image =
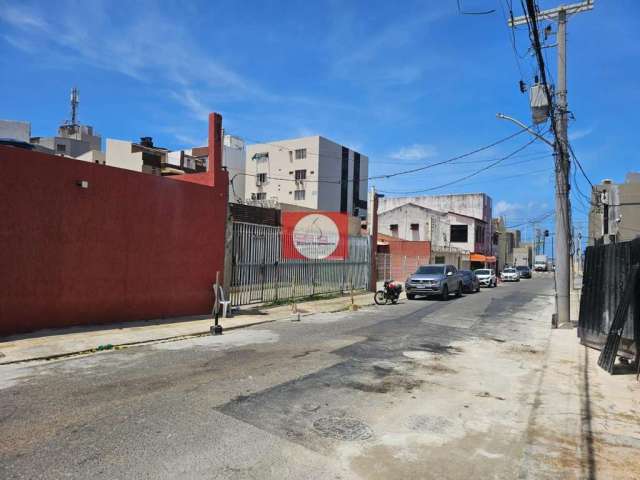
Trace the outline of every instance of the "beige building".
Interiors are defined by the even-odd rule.
[[[640,237],[640,173],[631,172],[626,175],[625,183],[617,184],[608,179],[593,187],[591,199],[591,206],[589,216],[589,245],[605,244],[630,240]]]
[[[249,202],[283,203],[319,210],[344,212],[357,217],[366,218],[368,178],[368,157],[320,136],[313,136],[268,143],[247,146],[245,186],[245,200]]]
[[[378,208],[379,218],[387,212],[406,205],[413,205],[412,210],[417,215],[413,220],[409,218],[406,222],[410,224],[410,228],[420,228],[420,224],[425,222],[427,211],[440,212],[446,215],[447,219],[441,221],[444,229],[449,228],[446,232],[439,232],[430,239],[437,245],[444,245],[466,251],[487,255],[492,255],[491,237],[491,223],[492,201],[490,197],[483,193],[472,193],[468,194],[432,195],[410,197],[386,197],[380,199]],[[409,211],[396,210],[397,224],[400,229],[400,217]],[[415,207],[422,207],[422,214]]]
[[[205,172],[207,168],[206,159],[187,154],[183,151],[171,152],[167,149],[154,146],[153,142],[151,137],[142,137],[140,143],[111,139],[107,139],[105,158],[106,165],[150,174],[163,176]]]

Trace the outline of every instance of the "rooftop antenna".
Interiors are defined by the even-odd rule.
[[[70,99],[71,107],[71,125],[74,126],[78,125],[77,122],[77,114],[79,102],[79,91],[77,87],[73,87],[71,91]]]

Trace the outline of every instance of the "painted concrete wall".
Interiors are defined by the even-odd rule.
[[[217,271],[223,271],[227,178],[221,174],[220,189],[204,185],[213,183],[210,178],[203,178],[200,185],[15,148],[0,146],[0,219],[0,266],[0,335],[73,325],[106,323],[211,312],[211,287]],[[81,179],[89,182],[86,189],[76,185]]]
[[[143,163],[142,156],[142,152],[131,153],[132,142],[107,138],[106,142],[106,165],[129,170],[138,172],[142,172]]]
[[[0,139],[10,139],[30,143],[31,133],[31,126],[30,122],[9,120],[0,120]]]
[[[409,240],[413,240],[430,241],[433,246],[444,246],[449,244],[449,215],[444,213],[411,204],[407,204],[384,212],[378,215],[378,227],[380,233],[391,236],[397,236],[402,239]],[[418,224],[418,230],[411,230],[411,224]],[[398,229],[394,232],[391,228],[392,225],[397,225]]]

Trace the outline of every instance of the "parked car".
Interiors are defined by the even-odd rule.
[[[480,291],[480,283],[478,278],[474,272],[470,270],[460,270],[459,273],[461,274],[463,282],[463,291],[466,293],[474,293]]]
[[[474,272],[479,281],[480,286],[490,287],[489,288],[497,286],[497,278],[495,273],[493,269],[476,269]]]
[[[501,276],[501,280],[504,282],[510,281],[514,281],[519,282],[520,280],[520,276],[518,272],[515,268],[506,268],[502,271]]]
[[[531,269],[527,266],[518,266],[516,267],[515,267],[518,272],[520,276],[520,278],[525,278],[529,279],[533,277],[532,276]]]
[[[416,272],[407,279],[405,285],[406,295],[409,300],[413,299],[418,295],[430,296],[431,295],[438,295],[444,300],[448,299],[450,293],[455,293],[459,298],[463,291],[463,281],[462,276],[453,265],[445,264],[432,264],[419,267]]]

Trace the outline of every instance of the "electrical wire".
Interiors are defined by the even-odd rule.
[[[500,158],[494,162],[490,164],[469,174],[447,183],[436,186],[426,189],[421,190],[411,191],[402,192],[402,194],[412,194],[423,193],[446,187],[460,182],[472,177],[497,165],[503,161],[511,157],[517,153],[523,150],[536,141],[537,139],[535,136],[534,138],[509,154],[505,156]]]
[[[381,174],[359,179],[360,182],[374,180],[392,178],[398,176],[405,175],[432,168],[440,165],[449,164],[461,159],[466,158],[481,152],[485,151],[520,135],[528,129],[524,128],[491,143],[462,154],[437,162],[432,163],[418,167],[385,174]],[[333,179],[321,179],[315,180],[305,179],[304,181],[308,183],[320,183],[341,184],[342,180],[339,178]],[[295,182],[296,179],[280,177],[275,177],[267,174],[267,179],[274,180]],[[259,174],[245,173],[236,173],[234,176],[241,175],[255,177]],[[274,143],[263,143],[279,147],[286,148]],[[347,182],[352,183],[354,179],[348,179]],[[308,154],[313,152],[306,152]],[[291,149],[285,149],[288,151]]]

